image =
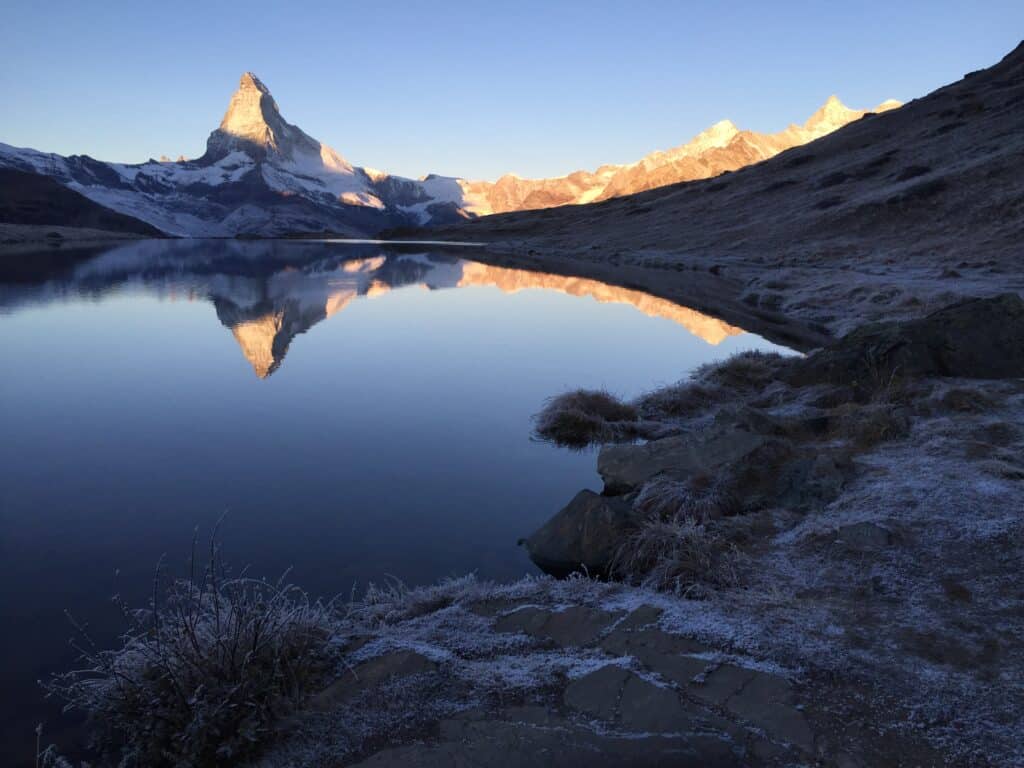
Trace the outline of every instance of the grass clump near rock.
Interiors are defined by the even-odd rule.
[[[590,445],[634,438],[637,434],[638,411],[635,406],[625,403],[604,390],[576,390],[551,398],[534,418],[534,436],[540,440],[575,449],[582,449]]]
[[[906,437],[910,431],[910,420],[905,408],[886,403],[872,403],[865,405],[849,403],[833,409],[830,419],[830,430],[835,437],[849,441],[858,448],[866,449],[887,441]]]
[[[707,410],[723,399],[725,394],[720,388],[703,384],[693,381],[684,381],[646,393],[638,400],[638,405],[647,418],[683,418],[697,415]]]
[[[694,380],[707,386],[723,387],[738,392],[748,392],[761,390],[777,378],[781,369],[787,362],[787,358],[777,353],[754,351],[737,353],[723,362],[707,364],[698,368],[693,377]]]
[[[613,563],[612,572],[616,577],[638,585],[683,596],[697,597],[705,587],[733,586],[739,582],[739,556],[735,547],[710,524],[701,523],[680,513],[667,519],[652,515],[643,520],[634,532],[619,547]]]
[[[661,475],[654,478],[644,484],[633,503],[633,509],[643,517],[667,520],[683,517],[699,522],[704,522],[738,514],[741,510],[740,502],[734,493],[725,484],[706,477],[692,478],[685,482]]]
[[[94,727],[96,746],[105,759],[125,767],[233,765],[255,754],[271,734],[274,722],[295,708],[334,666],[335,613],[331,607],[312,600],[295,586],[247,578],[228,578],[213,547],[211,562],[201,575],[165,582],[159,568],[149,607],[137,611],[121,605],[128,626],[118,649],[101,651],[94,646],[82,626],[75,624],[81,636],[82,668],[58,675],[43,685],[49,694],[66,701],[66,709],[85,713]]]

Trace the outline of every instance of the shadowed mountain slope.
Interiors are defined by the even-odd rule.
[[[712,177],[764,160],[785,150],[814,140],[866,115],[869,111],[849,109],[834,95],[802,125],[793,124],[778,133],[766,134],[739,129],[729,120],[720,121],[684,144],[668,150],[652,152],[637,162],[625,165],[605,165],[594,171],[577,171],[564,177],[533,179],[524,179],[509,173],[495,182],[460,181],[468,200],[473,202],[473,211],[479,215],[595,202],[681,182]],[[887,100],[870,111],[875,113],[900,107],[899,101]]]
[[[0,168],[0,223],[78,227],[159,237],[163,235],[160,230],[138,219],[116,212],[98,204],[46,176],[4,168]]]

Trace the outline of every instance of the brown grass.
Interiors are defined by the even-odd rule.
[[[887,403],[872,403],[861,405],[853,403],[848,403],[835,408],[830,415],[829,430],[833,437],[849,441],[859,448],[866,449],[887,441],[906,437],[910,431],[910,420],[905,409],[900,406]]]
[[[703,384],[727,388],[740,392],[759,391],[776,379],[787,358],[775,353],[749,351],[737,354],[720,363],[714,363],[701,366],[695,373],[692,379]]]
[[[740,510],[740,504],[736,497],[725,484],[705,477],[693,478],[687,481],[678,481],[662,475],[646,482],[632,505],[634,509],[646,518],[654,518],[665,521],[683,517],[701,523],[737,514]]]
[[[576,390],[551,398],[534,418],[534,435],[536,439],[565,447],[581,449],[591,445],[632,439],[637,436],[638,409],[605,391],[595,390]]]
[[[627,581],[662,591],[693,596],[703,587],[733,586],[739,582],[738,554],[734,546],[709,526],[681,516],[667,520],[651,517],[644,521],[633,534],[624,541],[616,554],[612,567],[612,574]]]

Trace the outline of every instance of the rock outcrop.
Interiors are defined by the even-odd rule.
[[[532,560],[546,572],[561,576],[580,570],[595,576],[607,574],[622,538],[636,526],[636,518],[629,503],[621,499],[603,496],[584,489],[578,493],[569,504],[527,539],[524,544]]]
[[[942,376],[995,379],[1024,377],[1024,301],[1018,294],[1009,293],[991,298],[965,300],[912,321],[876,323],[860,327],[824,350],[811,355],[794,366],[789,379],[798,384],[827,382],[845,384],[861,389],[877,389],[887,386],[890,381],[909,377]]]

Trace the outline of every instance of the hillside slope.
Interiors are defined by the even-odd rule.
[[[1024,43],[997,64],[885,114],[868,115],[816,141],[716,179],[679,184],[595,204],[492,216],[443,231],[440,236],[489,242],[508,253],[525,255],[538,267],[589,274],[596,270],[628,272],[664,297],[687,301],[691,284],[705,285],[710,272],[721,281],[723,293],[737,293],[752,311],[784,316],[837,334],[866,320],[913,315],[963,295],[985,295],[1024,287]]]
[[[4,168],[0,168],[0,223],[37,226],[44,225],[86,228],[154,237],[164,236],[160,230],[146,223],[102,206],[46,176]]]

